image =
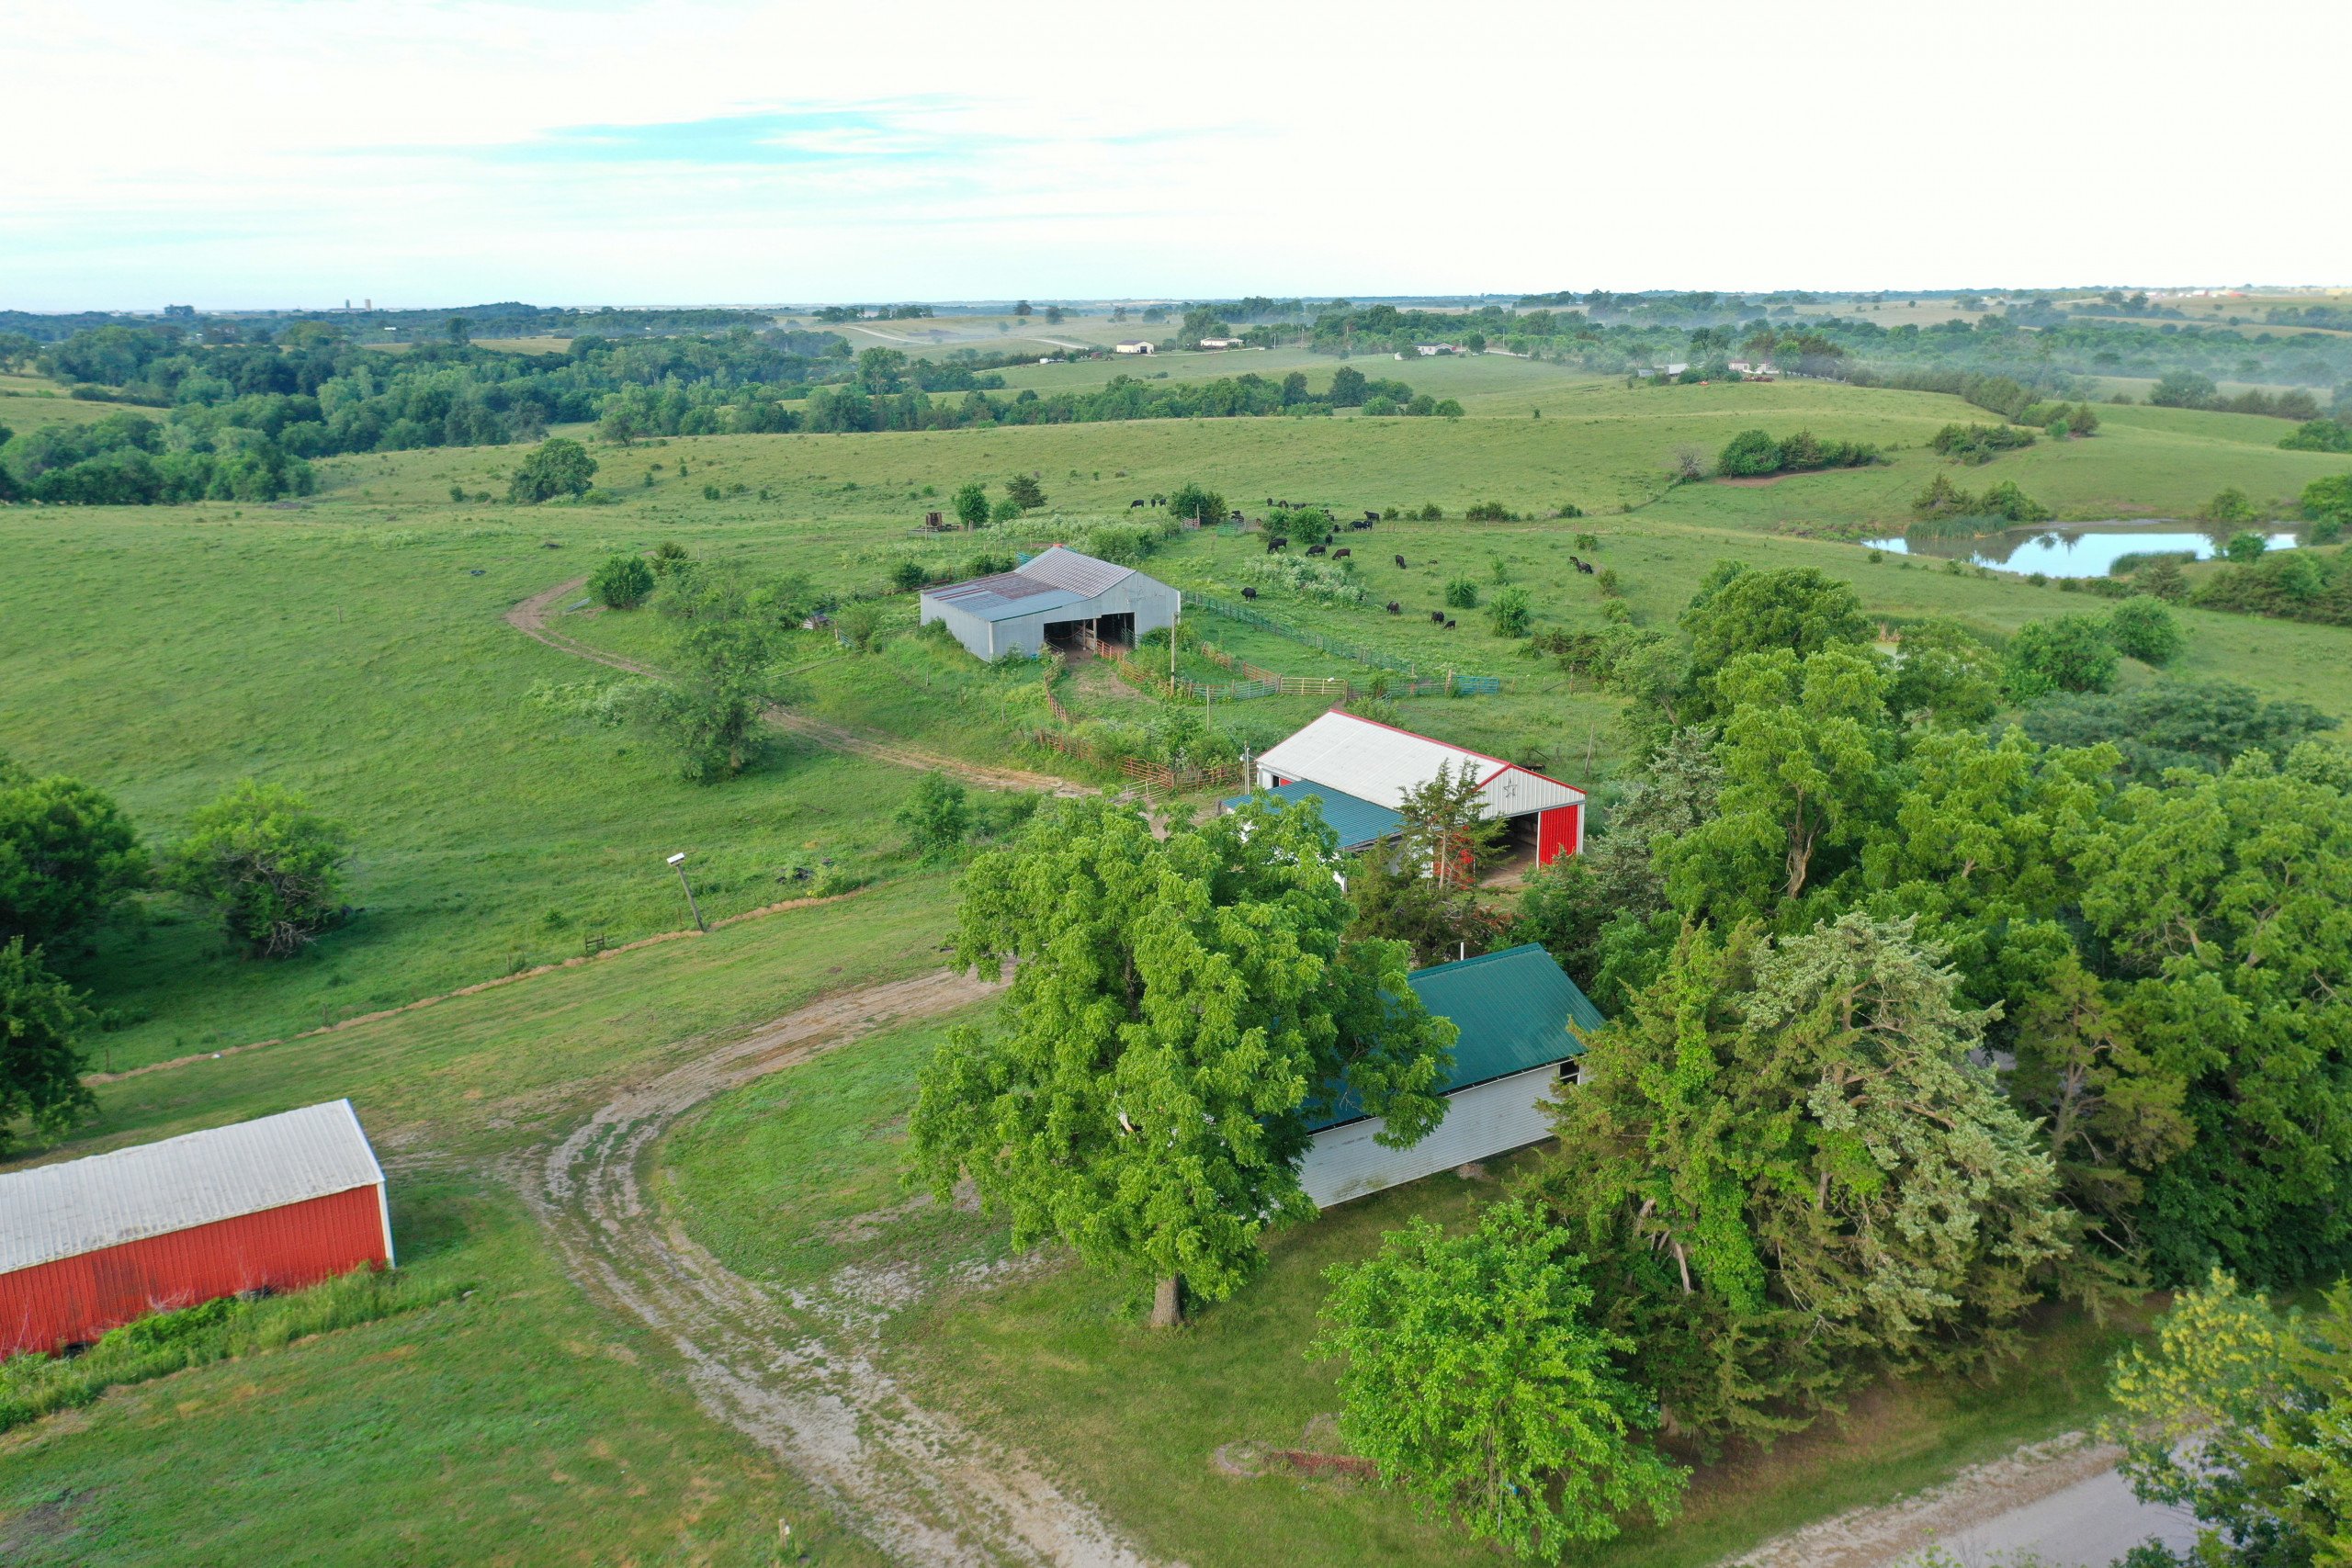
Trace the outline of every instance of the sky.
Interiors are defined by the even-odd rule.
[[[568,305],[1477,294],[1563,289],[2163,286],[2352,283],[2342,107],[2352,4],[1977,0],[1965,7],[1837,0],[1553,0],[1552,4],[955,5],[318,0],[14,0],[0,41],[15,153],[0,169],[0,310],[456,305],[505,299]]]

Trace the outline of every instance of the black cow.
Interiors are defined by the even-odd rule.
[[[1577,564],[1578,571],[1584,574],[1593,574],[1596,569],[1590,562],[1578,561]]]
[[[1363,513],[1363,523],[1368,526],[1379,521],[1379,513],[1367,509]]]
[[[1396,566],[1402,570],[1407,568],[1407,560],[1400,553],[1394,557]]]
[[[1241,590],[1242,595],[1245,599],[1254,599],[1257,595],[1257,590],[1253,587],[1245,587]]]
[[[1392,601],[1386,604],[1385,607],[1387,612],[1393,615],[1401,614],[1401,608],[1397,602]]]
[[[1443,621],[1443,628],[1449,631],[1456,629],[1456,623],[1453,619],[1448,618]]]
[[[1319,544],[1309,546],[1306,553],[1310,556],[1321,556],[1327,554],[1327,546]]]
[[[1272,553],[1284,549],[1289,542],[1286,538],[1275,537],[1268,540],[1266,547],[1267,553]]]
[[[1340,547],[1331,552],[1334,558],[1351,557],[1351,549],[1347,547]]]
[[[1146,502],[1140,498],[1131,501],[1130,505],[1131,509],[1138,509],[1146,506]]]
[[[1442,625],[1445,621],[1445,616],[1442,611],[1430,611],[1431,623]]]
[[[1230,521],[1234,524],[1238,525],[1244,522],[1243,513],[1238,509],[1230,511]]]
[[[1568,558],[1571,562],[1572,566],[1581,570],[1583,564],[1579,558],[1572,553]]]

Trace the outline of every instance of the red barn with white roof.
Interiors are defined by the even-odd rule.
[[[86,1343],[132,1319],[242,1292],[303,1288],[368,1263],[388,1267],[394,1261],[383,1174],[347,1099],[59,1164],[0,1175],[0,1357]]]
[[[1431,782],[1442,766],[1457,778],[1466,772],[1477,780],[1488,814],[1511,823],[1515,837],[1532,838],[1541,863],[1581,852],[1586,798],[1584,792],[1509,761],[1334,709],[1270,749],[1259,759],[1259,784],[1269,789],[1304,781],[1396,811],[1408,791]]]

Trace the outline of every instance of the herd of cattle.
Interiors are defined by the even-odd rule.
[[[1334,559],[1352,557],[1352,548],[1345,547],[1332,548],[1325,544],[1308,545],[1304,553],[1308,556],[1328,556]],[[1350,520],[1346,526],[1351,530],[1370,530],[1381,520],[1379,512],[1365,509],[1360,520]],[[1285,536],[1269,533],[1264,547],[1267,555],[1287,550],[1291,540]],[[1455,629],[1457,622],[1442,610],[1430,611],[1431,622],[1449,631]],[[1162,506],[1167,502],[1164,494],[1132,500],[1130,509]],[[1278,513],[1300,510],[1295,502],[1266,497],[1265,504]],[[1594,574],[1596,566],[1572,555],[1568,558],[1578,573]],[[1385,611],[1392,615],[1403,614],[1401,604],[1393,599],[1385,604]],[[1238,509],[1230,511],[1229,522],[1238,525],[1247,522],[1242,512]],[[1397,570],[1409,570],[1406,558],[1400,553],[1393,556]],[[1254,587],[1243,587],[1240,592],[1245,599],[1256,600],[1258,593]]]

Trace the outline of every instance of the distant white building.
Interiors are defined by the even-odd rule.
[[[1221,350],[1239,348],[1245,346],[1245,340],[1236,337],[1221,337],[1217,338],[1204,338],[1199,341],[1199,347],[1204,350]]]
[[[1456,346],[1449,344],[1416,344],[1414,347],[1417,354],[1422,356],[1431,356],[1454,354],[1458,352]]]
[[[1150,342],[1142,340],[1129,340],[1117,343],[1114,347],[1114,353],[1121,355],[1149,355],[1155,352],[1154,346]]]

